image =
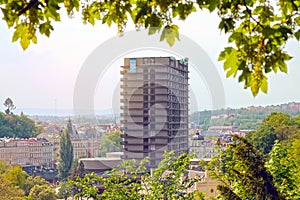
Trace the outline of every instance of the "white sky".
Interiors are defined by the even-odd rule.
[[[18,43],[11,43],[12,30],[8,30],[5,22],[0,21],[0,102],[4,102],[7,97],[11,97],[19,110],[23,110],[29,114],[42,114],[40,113],[32,113],[34,109],[47,109],[44,114],[53,114],[55,109],[66,109],[71,110],[73,107],[73,93],[76,79],[84,61],[94,49],[110,38],[117,35],[117,30],[115,26],[110,28],[97,22],[95,26],[85,25],[78,19],[69,19],[65,17],[62,22],[54,24],[54,31],[49,38],[42,36],[38,37],[38,45],[32,45],[24,52]],[[227,42],[226,36],[218,30],[218,18],[216,14],[210,14],[206,12],[198,12],[189,17],[185,22],[181,21],[177,23],[180,28],[180,33],[190,38],[200,45],[209,56],[216,67],[222,80],[226,98],[226,107],[244,107],[250,105],[264,105],[277,104],[295,101],[300,101],[300,91],[298,87],[300,84],[300,69],[298,65],[300,64],[300,47],[298,42],[292,41],[287,45],[287,49],[294,58],[289,63],[289,70],[288,74],[278,73],[277,75],[269,74],[269,93],[266,95],[261,93],[256,98],[252,97],[250,90],[244,90],[243,85],[232,78],[226,79],[222,66],[217,60],[218,54],[225,46]],[[96,110],[109,109],[118,105],[118,87],[120,75],[119,70],[122,60],[117,60],[106,73],[104,77],[99,81],[94,100]],[[191,74],[191,90],[194,96],[192,106],[196,106],[200,109],[208,109],[212,108],[211,97],[205,84],[199,77],[194,77]],[[136,52],[131,54],[126,55],[126,57],[144,55],[154,56],[164,54],[161,52]],[[132,30],[134,27],[129,25],[126,30]],[[1,105],[0,109],[5,109]]]

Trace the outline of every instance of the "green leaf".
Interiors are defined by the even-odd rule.
[[[170,26],[165,26],[162,32],[160,39],[160,41],[163,41],[165,38],[167,42],[172,47],[175,42],[176,37],[179,41],[179,37],[178,26],[176,25],[172,25]]]
[[[252,14],[255,15],[261,14],[264,10],[264,6],[257,6],[254,10]]]
[[[29,41],[28,37],[26,37],[27,35],[28,34],[24,35],[25,36],[21,38],[20,43],[24,51],[25,50],[28,48],[28,47],[30,43],[30,39]]]
[[[49,1],[48,4],[47,11],[46,9],[45,15],[55,20],[56,21],[60,21],[60,15],[57,11],[59,10],[58,2],[56,2],[52,0],[53,1]]]
[[[224,64],[223,65],[224,70],[227,71],[226,76],[227,78],[233,75],[234,76],[236,76],[238,70],[239,64],[240,63],[238,58],[238,54],[237,50],[231,47],[226,47],[224,51],[223,50],[219,56],[219,57],[218,61],[225,60]]]
[[[31,39],[33,43],[37,44],[37,37],[34,35]]]
[[[209,4],[208,9],[211,13],[212,12],[215,10],[217,6],[220,1],[218,0],[209,0],[208,2]]]
[[[12,42],[14,42],[18,40],[22,35],[23,33],[24,35],[24,28],[23,24],[18,24],[15,29],[16,29],[14,33],[12,38]]]
[[[159,28],[154,27],[150,27],[148,30],[148,34],[151,35],[157,33],[155,32],[159,32]]]
[[[268,92],[268,83],[267,78],[268,77],[264,76],[261,82],[260,88],[262,92],[264,92],[266,95]]]
[[[264,29],[263,27],[262,33],[263,33],[265,37],[269,37],[269,36],[277,34],[275,33],[278,31],[270,27],[265,27]]]
[[[295,22],[299,27],[300,23],[300,16],[299,16],[295,18]]]
[[[207,9],[211,12],[213,12],[217,7],[220,2],[219,0],[197,0],[197,3],[200,9],[205,8]]]
[[[295,38],[299,41],[300,39],[300,29],[294,33]]]
[[[50,35],[50,31],[53,30],[54,30],[52,26],[50,21],[49,21],[47,22],[46,22],[40,25],[39,29],[41,34],[45,34],[48,38]]]
[[[279,66],[280,71],[286,73],[287,73],[287,64],[284,62],[282,62]]]
[[[21,23],[23,24],[18,24],[16,27],[16,29],[12,38],[12,42],[14,42],[18,40],[19,39],[20,39],[20,43],[24,51],[25,50],[28,48],[28,47],[30,43],[30,37],[31,39],[29,32],[28,33],[28,28],[26,24],[27,23]],[[36,40],[36,38],[35,38],[33,42],[37,41]]]
[[[240,40],[243,36],[243,34],[239,32],[233,32],[228,39],[229,42],[234,42],[232,41]]]

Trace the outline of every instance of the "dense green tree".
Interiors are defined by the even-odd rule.
[[[274,143],[275,145],[275,140],[277,140],[278,139],[276,135],[272,129],[266,125],[260,125],[260,126],[258,129],[258,130],[250,132],[247,136],[247,137],[252,144],[259,150],[264,154],[266,155],[272,150]]]
[[[25,138],[34,137],[39,134],[39,132],[36,127],[34,121],[30,119],[25,115],[3,114],[5,113],[0,112],[0,137],[14,137]]]
[[[292,120],[293,125],[296,125],[300,130],[300,115],[296,115],[298,116],[293,117]]]
[[[101,156],[105,156],[107,152],[116,152],[121,151],[121,140],[122,142],[121,135],[122,133],[119,131],[115,131],[113,132],[104,134],[101,139],[100,144],[100,148],[99,155]]]
[[[300,172],[300,155],[299,157],[300,153],[300,140],[298,139],[294,139],[296,140],[292,140],[290,143],[290,146],[289,153],[294,161],[295,163],[296,161],[296,165],[299,166],[299,174]]]
[[[67,128],[61,134],[60,142],[60,146],[59,157],[60,155],[58,169],[60,179],[64,180],[70,175],[70,171],[73,163],[73,147],[71,143],[71,140],[70,135]]]
[[[56,195],[54,189],[49,185],[45,185],[45,184],[43,185],[35,185],[30,191],[30,193],[28,199],[33,200],[56,200]]]
[[[18,184],[18,178],[20,178],[20,181],[23,182],[23,177],[20,172],[18,167],[13,168],[6,163],[2,160],[0,160],[0,200],[22,200],[24,196],[24,194],[23,190],[18,186],[22,185],[22,183]]]
[[[284,199],[277,189],[272,175],[265,166],[265,160],[262,154],[253,147],[246,139],[234,136],[233,143],[228,145],[226,149],[221,149],[219,155],[215,157],[209,165],[210,173],[213,177],[217,178],[220,182],[220,186],[218,186],[219,193],[222,199],[256,199],[273,200]]]
[[[79,192],[75,196],[76,198],[80,197],[90,199],[88,198],[99,199],[143,199],[147,200],[162,199],[194,199],[194,193],[187,193],[187,189],[193,186],[194,182],[198,180],[186,177],[186,173],[192,156],[187,154],[183,154],[178,157],[175,157],[173,152],[165,153],[163,161],[159,164],[158,168],[154,169],[152,175],[146,172],[145,164],[148,162],[146,158],[138,164],[137,164],[135,160],[127,160],[121,165],[119,169],[114,169],[109,176],[104,178],[93,173],[86,174],[82,179],[78,177],[76,181],[70,180],[69,183],[75,185]],[[103,193],[99,193],[99,188],[101,186],[105,189]],[[203,198],[202,194],[197,196],[201,199]]]
[[[298,169],[295,160],[289,155],[288,151],[289,150],[277,141],[276,142],[270,154],[270,158],[266,164],[267,169],[268,169],[274,178],[274,182],[275,186],[281,194],[284,199],[289,199],[291,200],[296,199],[300,199],[299,188],[299,178],[298,174],[299,166]]]
[[[12,185],[16,186],[20,188],[24,188],[23,187],[25,183],[26,178],[26,174],[22,169],[20,166],[13,166],[9,168],[7,172],[3,175],[4,179],[5,179],[12,183]]]
[[[29,176],[26,180],[23,186],[23,189],[25,193],[25,196],[28,196],[30,192],[30,191],[34,186],[39,185],[39,186],[44,185],[50,185],[50,183],[44,179],[39,176],[34,176],[36,177]]]
[[[157,32],[161,31],[161,40],[165,40],[171,45],[179,38],[178,27],[175,19],[185,20],[192,13],[198,11],[207,10],[218,14],[220,21],[218,28],[222,31],[229,35],[229,47],[227,47],[220,53],[219,60],[224,62],[224,67],[227,77],[233,76],[237,78],[239,82],[244,82],[244,88],[250,88],[254,96],[260,91],[267,93],[268,87],[267,73],[280,71],[285,73],[288,71],[286,62],[292,58],[284,49],[287,42],[291,39],[300,39],[300,16],[299,11],[300,3],[297,1],[280,1],[276,3],[270,1],[246,0],[242,1],[234,0],[199,0],[195,1],[189,0],[157,1],[135,0],[112,1],[58,0],[47,0],[43,1],[33,0],[29,1],[17,0],[15,1],[0,1],[0,5],[3,15],[3,20],[6,21],[8,27],[15,29],[12,40],[14,42],[19,40],[22,47],[26,49],[31,42],[37,43],[37,33],[48,36],[54,30],[53,21],[60,21],[60,12],[64,7],[70,17],[76,12],[81,11],[83,22],[94,25],[97,20],[109,26],[116,24],[119,33],[123,33],[129,20],[133,22],[137,29],[145,28],[149,30],[149,34],[153,34]]]
[[[9,166],[4,160],[0,160],[0,175],[1,175],[5,174],[8,170],[9,168]]]
[[[293,123],[291,118],[288,114],[280,113],[271,113],[271,114],[263,119],[260,124],[257,130],[249,134],[248,137],[249,140],[254,146],[265,154],[268,154],[271,150],[276,140],[282,141],[286,141],[297,136],[299,132],[299,128]]]
[[[2,177],[4,176],[0,175],[0,200],[23,200],[24,198],[24,194],[23,190],[13,184],[8,180]]]

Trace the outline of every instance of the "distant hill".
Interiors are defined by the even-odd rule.
[[[295,116],[300,114],[300,103],[292,102],[284,104],[279,105],[263,106],[250,106],[246,108],[231,109],[231,108],[226,109],[222,109],[211,111],[211,110],[195,112],[190,115],[190,121],[192,124],[194,126],[207,130],[209,126],[224,125],[238,126],[239,129],[255,130],[258,126],[260,121],[266,116],[273,112],[280,112],[288,114],[291,116]]]

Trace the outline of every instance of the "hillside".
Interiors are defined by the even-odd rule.
[[[211,110],[195,112],[190,115],[190,121],[192,124],[192,126],[201,128],[205,130],[210,126],[223,125],[237,126],[240,129],[255,130],[258,126],[260,121],[265,117],[273,112],[280,112],[288,114],[292,117],[300,114],[300,103],[291,102],[286,104],[266,106],[265,107],[261,106],[250,106],[246,108],[242,108],[234,109],[230,108],[226,109],[222,109],[211,111]]]

